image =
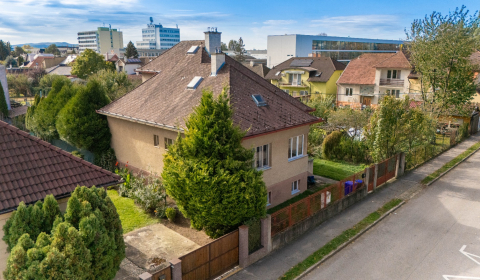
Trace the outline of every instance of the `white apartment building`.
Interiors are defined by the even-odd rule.
[[[113,51],[119,54],[119,50],[123,48],[123,32],[111,28],[112,27],[98,27],[97,30],[91,31],[84,31],[78,32],[78,42],[79,52],[82,52],[87,49],[91,49],[99,53],[105,53]]]
[[[147,28],[142,29],[142,41],[137,41],[136,44],[138,49],[162,49],[164,50],[169,49],[175,45],[180,41],[180,30],[178,27],[174,28],[168,28],[164,27],[160,24],[154,24],[152,16],[150,18],[150,22],[147,26]]]

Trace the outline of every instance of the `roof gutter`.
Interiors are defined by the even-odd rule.
[[[242,141],[258,137],[263,136],[274,133],[300,127],[303,126],[310,125],[322,122],[325,121],[321,118],[317,119],[317,120],[301,124],[286,128],[273,130],[271,131],[258,134],[244,137],[243,136]]]
[[[147,70],[141,70],[135,69],[134,71],[139,73],[152,74],[156,74],[161,72],[162,71]]]
[[[130,121],[139,123],[155,127],[158,127],[177,132],[184,132],[184,129],[179,128],[174,126],[167,125],[145,120],[139,119],[132,117],[127,116],[109,112],[98,110],[95,111],[99,114],[100,114],[117,118]]]

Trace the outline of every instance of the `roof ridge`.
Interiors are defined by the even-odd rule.
[[[149,64],[157,59],[161,56],[168,52],[169,51],[173,49],[173,47],[172,47],[168,49],[162,53],[158,56],[151,60],[140,68],[141,69]],[[187,42],[200,41],[204,42],[204,40],[185,40],[181,42]],[[143,70],[139,70],[141,71]]]
[[[371,66],[375,68],[376,66],[392,58],[399,53],[392,53],[394,54],[389,57]]]
[[[2,126],[23,137],[28,138],[33,141],[59,153],[63,155],[69,157],[74,155],[45,141],[37,137],[33,136],[26,132],[21,130],[18,128],[0,120],[0,126]],[[80,158],[74,156],[76,158],[75,160],[89,167],[93,164]],[[105,175],[113,176],[117,175],[113,173],[100,167],[99,167],[101,172],[107,174]],[[25,132],[25,135],[22,133],[21,132]]]

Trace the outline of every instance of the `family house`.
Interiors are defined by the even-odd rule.
[[[145,82],[122,97],[97,111],[107,117],[112,137],[111,144],[116,154],[118,161],[140,171],[148,171],[160,174],[163,168],[163,157],[168,148],[184,130],[185,120],[199,103],[204,89],[212,90],[215,96],[219,95],[225,86],[229,87],[228,94],[234,111],[233,122],[246,132],[242,145],[247,148],[255,150],[255,167],[264,171],[263,178],[267,187],[269,205],[274,206],[307,189],[308,158],[306,152],[309,126],[322,120],[309,114],[312,109],[284,92],[238,62],[221,52],[221,33],[213,30],[205,33],[205,40],[191,41],[182,41],[139,69],[137,71]]]
[[[335,96],[337,90],[337,86],[336,82],[345,68],[345,64],[339,62],[329,57],[295,57],[287,60],[272,68],[264,79],[270,80],[272,84],[278,87],[295,98],[308,99],[311,95],[322,94],[327,94]]]
[[[83,160],[19,129],[4,122],[0,121],[0,229],[0,239],[3,237],[3,226],[22,200],[26,204],[33,204],[39,200],[43,200],[47,194],[53,194],[58,201],[62,212],[66,209],[67,200],[77,186],[88,186],[107,187],[121,183],[121,177]],[[0,240],[0,272],[6,269],[8,255],[7,246],[4,241]]]
[[[337,106],[349,106],[353,108],[360,108],[363,106],[376,106],[379,102],[381,97],[385,95],[393,95],[398,98],[403,98],[406,94],[410,93],[410,87],[409,76],[413,68],[402,51],[395,53],[365,53],[355,59],[351,60],[337,82],[338,87],[337,92]]]

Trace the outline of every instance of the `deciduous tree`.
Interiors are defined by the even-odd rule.
[[[85,79],[91,75],[101,70],[106,69],[114,69],[114,65],[111,62],[105,61],[103,56],[90,49],[87,49],[78,56],[73,64],[71,73],[82,79]]]
[[[185,138],[179,136],[174,144],[170,146],[164,160],[164,167],[162,175],[167,193],[175,200],[180,210],[191,222],[192,227],[199,230],[203,229],[211,237],[216,238],[234,229],[249,219],[265,216],[266,210],[266,189],[262,177],[262,172],[252,168],[253,151],[245,148],[240,143],[245,134],[239,127],[235,126],[232,120],[232,112],[227,95],[228,88],[224,88],[218,99],[214,99],[212,91],[204,91],[199,105],[186,121]]]
[[[239,61],[240,62],[244,62],[246,58],[246,52],[244,43],[242,38],[240,37],[235,46],[234,52],[235,54],[235,60]]]
[[[57,47],[56,44],[52,44],[50,45],[45,49],[45,53],[50,54],[58,55],[59,57],[60,53],[60,52]]]

